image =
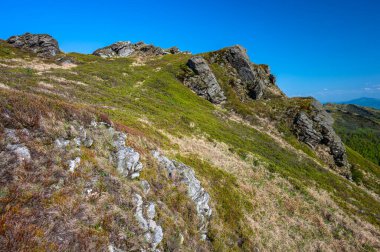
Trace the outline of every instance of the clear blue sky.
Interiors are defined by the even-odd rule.
[[[120,40],[143,41],[163,47],[177,46],[184,50],[189,50],[195,53],[209,51],[236,44],[240,44],[247,48],[252,61],[256,63],[265,63],[270,65],[273,73],[277,76],[279,86],[290,96],[314,96],[322,101],[340,101],[363,96],[380,98],[380,0],[374,0],[328,0],[254,0],[212,1],[208,0],[174,1],[130,1],[126,0],[90,1],[44,1],[14,1],[0,0],[0,38],[5,39],[12,35],[26,32],[51,34],[58,40],[62,49],[67,52],[72,51],[89,53],[98,48]]]

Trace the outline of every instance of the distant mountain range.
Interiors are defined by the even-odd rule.
[[[371,98],[364,97],[360,98],[344,102],[339,102],[339,104],[353,104],[361,106],[369,107],[373,108],[380,109],[380,99],[372,98]]]

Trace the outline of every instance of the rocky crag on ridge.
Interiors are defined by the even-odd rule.
[[[334,121],[330,114],[326,112],[321,103],[315,100],[311,102],[309,113],[301,111],[297,114],[294,120],[294,130],[299,140],[305,143],[314,149],[318,146],[326,146],[329,148],[328,152],[332,155],[334,162],[337,166],[337,169],[340,174],[349,178],[351,177],[350,169],[347,159],[346,151],[341,139],[335,132],[333,128],[333,123]]]
[[[98,49],[92,53],[94,55],[99,56],[104,58],[117,57],[141,56],[156,56],[170,54],[174,54],[183,53],[176,47],[172,47],[168,49],[163,49],[159,47],[152,45],[146,44],[143,42],[132,43],[129,41],[121,41],[110,45],[103,48]]]
[[[61,52],[59,48],[58,43],[53,37],[47,34],[36,34],[26,33],[22,35],[13,36],[7,39],[7,42],[17,48],[34,53],[35,53],[39,56],[48,58],[53,57],[57,55]]]

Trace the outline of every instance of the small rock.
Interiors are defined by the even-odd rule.
[[[133,150],[133,149],[126,146],[125,143],[127,136],[125,133],[119,132],[115,132],[116,140],[115,139],[114,145],[116,148],[115,156],[117,165],[117,169],[118,171],[126,176],[130,176],[133,179],[139,177],[139,174],[143,167],[141,162],[139,162],[140,157],[139,153]]]
[[[74,172],[75,169],[79,164],[81,160],[80,157],[76,157],[74,160],[70,160],[69,163],[69,170],[70,172]]]
[[[69,140],[61,139],[63,138],[59,138],[55,140],[55,146],[58,148],[65,148],[70,142]]]
[[[140,184],[144,192],[144,194],[148,194],[150,190],[150,185],[146,180],[142,180]]]
[[[22,144],[18,144],[12,145],[14,144],[8,144],[6,147],[6,149],[13,152],[17,157],[19,161],[24,161],[28,162],[31,160],[31,156],[30,152],[28,148]]]
[[[156,213],[155,211],[155,207],[154,203],[150,203],[148,206],[147,211],[147,216],[149,219],[153,219],[154,218]]]

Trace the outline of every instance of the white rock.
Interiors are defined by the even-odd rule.
[[[6,149],[13,152],[17,157],[19,161],[27,161],[27,162],[31,160],[31,156],[30,152],[28,148],[22,144],[8,144],[6,147]]]
[[[143,212],[143,207],[142,209],[143,202],[142,198],[139,194],[135,194],[134,197],[134,201],[136,206],[135,217],[140,226],[140,228],[144,230],[146,232],[149,230],[147,221],[144,217]]]
[[[153,220],[155,216],[155,203],[151,202],[146,206],[147,210],[146,212],[146,216],[144,216],[143,207],[143,198],[138,194],[134,194],[134,202],[136,207],[135,218],[139,224],[140,228],[145,232],[144,235],[146,242],[150,244],[152,251],[156,251],[156,248],[163,238],[163,231],[161,227]]]
[[[118,171],[126,176],[130,176],[133,179],[139,177],[139,172],[142,170],[143,166],[141,162],[139,161],[140,157],[140,154],[133,149],[129,147],[127,147],[125,143],[126,141],[127,136],[125,133],[119,132],[116,131],[115,134],[117,138],[116,139],[113,144],[116,149],[115,158],[116,156],[117,168]]]
[[[81,143],[81,139],[79,137],[75,137],[74,139],[74,143],[75,143],[77,147],[80,147]]]
[[[148,194],[150,190],[150,185],[146,180],[142,180],[140,183],[142,188],[144,192],[144,194]]]
[[[155,211],[155,204],[151,202],[148,206],[147,211],[147,217],[152,220],[155,216],[156,212]]]
[[[158,151],[153,151],[153,155],[158,161],[168,172],[170,177],[175,171],[181,179],[183,183],[187,185],[188,191],[188,195],[195,204],[198,216],[200,220],[199,230],[201,234],[201,239],[205,241],[207,234],[209,220],[212,214],[212,210],[209,205],[210,197],[208,193],[204,189],[201,185],[199,180],[197,179],[193,170],[189,167],[179,162],[173,161],[162,155]]]
[[[153,240],[152,245],[153,249],[157,249],[156,248],[160,242],[161,242],[164,237],[164,232],[162,230],[161,226],[156,226],[156,227],[153,232]]]
[[[95,128],[99,125],[98,124],[94,119],[93,122],[92,120],[90,125],[94,128]]]
[[[131,175],[131,179],[134,179],[139,177],[140,175],[140,173],[139,172],[135,172]]]
[[[67,140],[60,138],[59,138],[55,140],[55,146],[58,148],[62,148],[66,147],[69,143],[71,141]]]
[[[75,169],[79,164],[81,160],[80,157],[76,157],[74,160],[70,160],[69,163],[69,170],[70,172],[74,172]]]

